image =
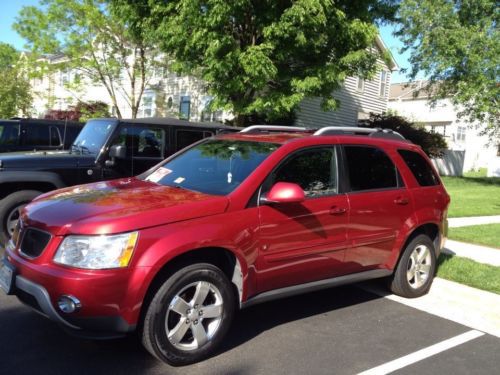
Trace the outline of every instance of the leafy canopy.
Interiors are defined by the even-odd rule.
[[[363,127],[389,129],[396,131],[413,143],[419,145],[429,157],[438,158],[443,156],[443,150],[447,149],[447,145],[445,139],[441,134],[428,131],[423,125],[416,124],[409,121],[404,117],[393,114],[378,114],[370,113],[369,119],[360,121],[359,126]]]
[[[487,125],[486,133],[493,139],[500,140],[499,104],[500,92],[500,34],[498,28],[500,17],[500,9],[496,0],[403,0],[400,7],[399,15],[400,29],[397,33],[404,43],[404,49],[411,52],[410,62],[412,66],[410,76],[414,79],[419,71],[430,77],[429,85],[435,101],[442,98],[448,98],[461,109],[459,115],[470,121],[477,121]]]
[[[11,45],[0,42],[0,77],[2,77],[2,81],[0,85],[0,118],[8,118],[16,116],[20,114],[24,116],[28,116],[30,111],[32,100],[30,86],[27,73],[25,69],[24,65],[20,59],[20,54]]]
[[[122,96],[132,111],[132,117],[136,116],[143,92],[151,76],[156,54],[146,34],[142,32],[137,20],[129,16],[133,7],[122,1],[111,2],[104,0],[42,0],[40,7],[28,6],[22,8],[14,26],[15,30],[28,41],[27,48],[37,56],[61,54],[63,57],[58,64],[49,64],[43,67],[47,70],[74,70],[88,80],[81,80],[82,85],[97,83],[104,85],[120,118],[121,114],[117,99]],[[38,69],[42,69],[40,60]]]
[[[141,10],[148,6],[152,13],[146,27],[155,33],[156,40],[163,50],[174,55],[177,71],[198,75],[207,83],[207,89],[213,96],[212,107],[232,110],[237,116],[237,123],[243,126],[244,118],[256,114],[270,120],[289,116],[305,97],[318,96],[323,98],[323,109],[335,109],[338,104],[331,95],[332,91],[339,88],[347,76],[354,75],[370,76],[375,73],[377,55],[368,48],[373,46],[377,34],[376,21],[390,18],[394,11],[394,1],[350,0],[233,0],[174,0],[162,2],[128,0],[130,4],[142,3]]]

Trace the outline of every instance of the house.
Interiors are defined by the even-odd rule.
[[[481,124],[470,124],[457,117],[459,110],[452,104],[450,99],[438,100],[434,106],[430,104],[430,93],[425,90],[426,84],[426,81],[399,83],[391,84],[388,108],[400,115],[414,122],[424,124],[428,130],[444,135],[448,148],[443,158],[433,161],[442,175],[461,175],[466,172],[483,168],[495,169],[495,163],[497,163],[498,145],[491,144],[487,136],[480,135],[482,128]]]
[[[359,77],[348,77],[342,88],[331,94],[341,102],[338,110],[325,112],[320,108],[321,98],[312,98],[304,100],[297,112],[296,125],[305,127],[340,126],[357,126],[358,120],[368,118],[370,112],[383,113],[387,109],[391,72],[398,69],[397,64],[391,56],[389,62],[378,60],[379,71],[372,80],[365,80]],[[153,117],[174,116],[195,121],[211,121],[222,122],[232,118],[231,113],[220,111],[212,112],[207,109],[212,98],[206,93],[204,81],[190,76],[181,76],[161,68],[155,68],[142,97],[137,117]],[[49,109],[64,110],[80,101],[97,100],[107,102],[115,116],[116,111],[104,86],[87,80],[78,90],[71,84],[78,78],[78,71],[74,71],[59,71],[33,81],[34,111],[37,116],[43,116]],[[132,112],[124,96],[117,96],[118,106],[123,117],[131,117]],[[374,48],[382,55],[391,55],[382,41],[378,36]],[[56,64],[65,58],[60,55],[46,57],[46,63]],[[122,79],[127,79],[124,73]]]
[[[297,114],[296,125],[308,127],[341,126],[357,126],[359,120],[363,120],[369,118],[370,113],[380,114],[386,112],[388,104],[389,90],[392,72],[399,70],[399,67],[380,37],[377,37],[374,48],[377,49],[380,55],[386,55],[390,57],[388,63],[380,59],[378,61],[379,72],[370,80],[365,80],[359,77],[347,77],[342,88],[332,93],[332,96],[339,100],[341,106],[335,111],[323,111],[320,106],[321,102],[321,98],[313,98],[305,99],[301,104]]]

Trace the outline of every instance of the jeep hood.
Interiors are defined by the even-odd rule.
[[[101,182],[67,188],[45,194],[37,198],[23,210],[22,217],[25,224],[45,230],[56,235],[77,234],[107,234],[131,231],[154,226],[218,214],[224,212],[229,204],[226,197],[210,195],[173,187],[168,187],[135,178],[128,178],[105,182]]]

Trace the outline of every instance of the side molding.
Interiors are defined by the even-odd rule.
[[[299,285],[282,288],[261,293],[240,304],[242,309],[261,303],[269,301],[288,297],[314,291],[356,282],[384,277],[391,275],[392,271],[385,269],[377,269],[359,273],[341,276],[329,279],[326,279]]]

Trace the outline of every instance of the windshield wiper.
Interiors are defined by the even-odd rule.
[[[81,145],[76,144],[72,144],[71,146],[71,150],[72,152],[74,148],[75,149],[81,154],[79,155],[83,155],[84,153],[85,152],[89,154],[91,153],[90,149],[88,147]]]

